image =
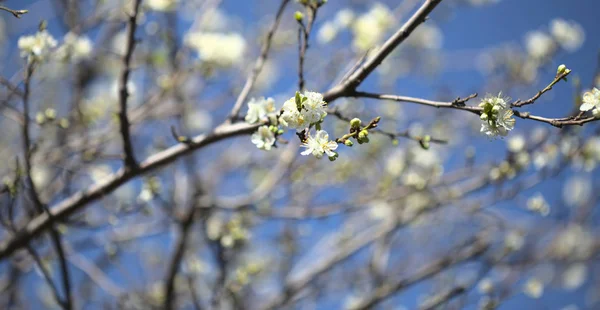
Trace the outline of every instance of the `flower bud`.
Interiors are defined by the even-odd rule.
[[[485,121],[488,120],[488,114],[484,113],[483,112],[480,116],[480,119]]]
[[[353,142],[350,140],[346,140],[344,143],[346,146],[351,147],[353,146]]]
[[[368,134],[368,131],[363,129],[363,130],[360,131],[358,135],[358,138],[361,139],[367,138]]]
[[[360,127],[361,123],[361,120],[358,118],[353,118],[350,122],[350,124],[352,128],[356,128]]]
[[[298,11],[297,10],[294,14],[294,18],[299,22],[301,22],[303,20],[304,14],[302,12]]]
[[[559,66],[558,67],[557,72],[557,76],[563,74],[567,69],[566,65],[562,64]]]

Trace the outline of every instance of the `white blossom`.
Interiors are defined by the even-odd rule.
[[[506,136],[510,130],[514,129],[515,121],[513,117],[513,112],[507,105],[507,100],[499,95],[497,96],[489,96],[482,100],[482,102],[478,105],[483,108],[481,116],[482,124],[480,131],[490,137]]]
[[[534,278],[530,278],[525,284],[523,290],[525,294],[532,298],[538,299],[539,298],[543,295],[544,289],[544,284],[539,280]]]
[[[306,92],[303,94],[299,94],[299,99],[301,102],[300,110],[299,111],[296,97],[292,97],[285,102],[282,108],[282,113],[278,121],[284,126],[293,129],[300,129],[308,127],[309,125],[317,123],[323,119],[327,114],[325,110],[326,103],[323,99],[323,97],[320,93],[312,92]]]
[[[321,44],[325,44],[330,42],[335,39],[337,35],[339,30],[337,25],[333,22],[325,22],[321,27],[317,33],[317,41]]]
[[[508,139],[507,143],[508,149],[509,150],[514,153],[517,153],[523,150],[526,144],[526,141],[523,135],[516,135]]]
[[[548,57],[554,51],[555,47],[555,43],[551,36],[543,32],[539,31],[535,31],[527,34],[526,37],[526,49],[528,53],[532,58],[539,59],[544,59]]]
[[[531,211],[536,212],[542,215],[542,216],[546,216],[550,213],[550,208],[548,204],[544,198],[541,193],[537,193],[529,199],[528,198],[527,204],[527,208]]]
[[[353,26],[353,32],[354,36],[353,43],[354,48],[359,51],[365,51],[373,47],[380,42],[387,30],[393,25],[394,19],[393,14],[388,7],[380,3],[375,3],[371,10],[357,18]]]
[[[321,158],[325,154],[330,157],[333,157],[337,154],[333,151],[337,149],[338,145],[335,141],[330,141],[329,136],[327,132],[323,130],[318,130],[313,138],[309,132],[306,142],[301,145],[303,147],[308,148],[300,154],[304,155],[308,155],[312,154],[317,158]]]
[[[354,18],[354,12],[350,9],[346,8],[337,12],[334,21],[337,26],[341,28],[345,28],[349,27],[352,22]]]
[[[18,46],[21,51],[21,57],[27,57],[29,61],[40,61],[47,57],[51,53],[52,49],[57,46],[57,42],[46,30],[42,30],[31,36],[23,36],[19,38],[18,42]]]
[[[558,44],[563,48],[568,51],[573,52],[581,47],[585,39],[585,34],[583,28],[578,24],[574,22],[558,18],[551,21],[550,26],[550,31],[552,35]]]
[[[194,49],[198,54],[201,60],[221,66],[225,67],[237,64],[241,62],[246,46],[246,42],[240,34],[236,33],[199,32],[187,33],[184,39],[186,45]]]
[[[261,119],[268,115],[267,114],[275,111],[274,102],[274,98],[266,98],[262,97],[257,99],[253,98],[248,102],[248,111],[246,116],[245,121],[251,124],[258,122]]]
[[[57,54],[58,58],[64,60],[71,59],[74,61],[76,61],[89,58],[93,49],[93,45],[91,40],[86,36],[80,36],[74,33],[70,32],[65,35],[64,40],[64,44],[57,50]]]
[[[582,263],[576,263],[569,266],[564,272],[562,276],[562,283],[564,288],[570,290],[574,290],[582,286],[587,278],[588,271],[586,265]]]
[[[267,151],[271,149],[274,144],[276,140],[275,135],[267,125],[258,128],[258,129],[251,137],[251,142],[257,146],[257,148],[262,149]]]
[[[179,0],[147,0],[143,3],[152,10],[165,12],[174,11],[177,7],[178,2],[179,4]]]
[[[595,109],[593,111],[594,115],[597,115],[600,111],[600,91],[597,87],[592,90],[584,93],[583,96],[583,102],[580,107],[580,111],[589,111],[593,109]]]

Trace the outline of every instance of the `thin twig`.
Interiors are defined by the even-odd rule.
[[[241,92],[238,97],[229,115],[227,123],[231,123],[237,117],[241,109],[257,79],[264,66],[266,60],[267,60],[273,37],[280,23],[281,18],[286,7],[290,0],[282,0],[276,15],[276,17],[268,32],[262,47],[261,55],[258,58],[251,73],[248,77]]]
[[[2,6],[0,6],[0,10],[6,11],[11,13],[15,17],[17,18],[21,18],[21,15],[28,13],[28,10],[15,10]]]
[[[535,103],[536,100],[540,98],[543,94],[551,90],[555,84],[556,84],[567,77],[570,73],[572,71],[567,69],[563,72],[557,75],[552,82],[543,89],[537,93],[531,98],[525,101],[521,101],[519,100],[511,104],[512,107],[520,107],[531,104]]]
[[[128,169],[135,169],[137,166],[132,145],[130,131],[130,123],[127,114],[127,102],[129,95],[128,86],[129,78],[131,71],[131,60],[135,46],[135,34],[137,26],[137,18],[139,11],[141,0],[135,0],[133,14],[129,17],[127,33],[127,37],[126,52],[123,59],[123,70],[120,76],[119,85],[119,103],[120,109],[119,113],[120,129],[123,142],[123,148],[125,157],[124,160],[125,167]]]

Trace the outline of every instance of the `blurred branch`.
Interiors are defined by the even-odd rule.
[[[231,137],[248,134],[255,131],[262,123],[255,124],[237,123],[238,124],[224,125],[219,127],[212,132],[194,137],[191,143],[184,144],[180,143],[145,159],[136,170],[128,170],[124,168],[105,178],[102,182],[95,184],[84,190],[75,193],[50,209],[50,215],[44,213],[31,220],[24,228],[11,237],[6,238],[0,246],[0,260],[5,258],[38,236],[53,223],[67,218],[88,204],[95,201],[112,192],[130,180],[136,177],[173,162],[183,156],[211,144]]]
[[[372,73],[394,49],[402,43],[421,23],[425,22],[428,16],[442,0],[426,0],[423,4],[401,28],[391,37],[386,41],[380,49],[363,64],[351,75],[345,80],[328,91],[324,94],[324,99],[327,103],[340,97],[347,96],[356,90],[357,87]]]
[[[263,44],[261,54],[257,60],[251,73],[248,77],[241,92],[238,97],[228,117],[227,123],[231,123],[238,115],[251,90],[255,83],[267,59],[270,49],[273,37],[279,25],[281,18],[286,7],[290,0],[282,0],[276,15],[276,17],[271,26],[268,32],[265,40]]]
[[[15,10],[2,6],[0,6],[0,10],[2,10],[10,13],[13,14],[14,17],[19,18],[21,17],[21,15],[28,13],[28,10]]]

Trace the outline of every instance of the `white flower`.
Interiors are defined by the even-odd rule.
[[[526,141],[523,135],[516,135],[507,140],[508,149],[512,152],[517,153],[523,150],[526,144]]]
[[[291,98],[285,102],[282,108],[283,113],[280,115],[279,121],[283,126],[295,129],[305,128],[307,124],[304,119],[304,118],[298,109],[295,102],[295,98]]]
[[[84,36],[79,36],[74,33],[70,32],[65,35],[64,39],[64,43],[57,51],[58,58],[65,60],[70,58],[74,61],[89,58],[91,54],[93,48],[92,41],[88,37]]]
[[[582,27],[578,24],[574,22],[570,22],[563,19],[558,18],[551,21],[550,27],[550,31],[552,35],[555,39],[561,46],[563,48],[568,51],[573,52],[580,48],[583,43],[585,39],[585,34]]]
[[[490,278],[484,278],[480,280],[477,286],[478,287],[478,291],[483,294],[489,294],[493,291],[494,287],[494,284]]]
[[[318,158],[320,158],[325,154],[330,157],[333,157],[337,154],[333,151],[337,149],[338,145],[335,141],[330,141],[329,137],[327,132],[323,130],[318,130],[313,138],[309,132],[306,142],[300,146],[304,147],[308,149],[301,153],[303,155],[309,155],[311,154]]]
[[[585,92],[583,95],[583,102],[580,107],[580,111],[588,111],[594,109],[593,114],[594,112],[594,115],[598,114],[600,109],[600,90],[597,88],[595,88],[591,91]]]
[[[50,53],[53,48],[57,46],[57,42],[45,29],[31,36],[23,36],[19,38],[18,42],[18,46],[21,51],[21,57],[28,57],[29,61],[41,61]]]
[[[320,93],[312,92],[305,92],[304,95],[307,99],[303,104],[303,108],[301,112],[305,119],[309,124],[313,124],[318,122],[322,120],[327,114],[325,110],[326,103],[323,99],[323,97]]]
[[[376,3],[370,11],[358,17],[353,26],[354,39],[353,44],[354,48],[360,51],[366,51],[381,41],[385,33],[394,22],[394,17],[392,12],[384,5],[380,3]]]
[[[243,37],[237,33],[229,33],[193,32],[186,35],[184,40],[187,45],[195,50],[199,54],[199,58],[207,62],[213,63],[220,66],[229,66],[237,64],[241,61],[246,47],[246,43]]]
[[[532,58],[539,59],[543,59],[548,57],[554,51],[555,45],[554,40],[550,36],[543,32],[539,31],[535,31],[527,34],[526,37],[526,49],[528,53]]]
[[[346,8],[339,11],[338,12],[335,17],[334,21],[337,26],[341,28],[345,28],[349,27],[354,18],[354,12],[350,9]]]
[[[335,23],[331,22],[326,22],[326,23],[322,25],[317,34],[317,41],[321,44],[325,44],[331,42],[337,36],[338,32],[338,27]]]
[[[586,265],[582,263],[576,263],[569,266],[564,272],[562,276],[563,288],[570,290],[575,290],[583,285],[587,277],[588,271]]]
[[[550,213],[550,208],[548,204],[544,198],[541,193],[538,193],[528,199],[527,204],[527,208],[531,211],[540,213],[542,216],[546,216]]]
[[[276,140],[274,133],[270,130],[269,126],[264,125],[258,128],[257,132],[255,132],[251,137],[252,143],[256,145],[260,149],[269,151],[274,144]]]
[[[177,7],[179,0],[146,0],[145,5],[152,10],[159,11],[167,12],[170,11],[174,11]]]
[[[571,206],[578,207],[583,206],[587,203],[589,203],[592,196],[592,184],[590,179],[582,176],[573,176],[565,182],[563,189],[563,198],[566,203]]]
[[[301,102],[300,110],[299,111],[295,96],[289,99],[284,104],[282,108],[283,112],[279,119],[280,123],[286,127],[294,129],[300,129],[308,127],[309,125],[317,123],[323,119],[327,114],[325,110],[326,103],[323,99],[323,96],[319,93],[306,91],[304,94],[298,94]]]
[[[266,98],[262,97],[258,99],[252,98],[248,103],[248,112],[245,118],[245,121],[251,124],[258,122],[263,117],[267,116],[267,114],[275,111],[274,102],[273,98]]]
[[[540,281],[538,279],[532,278],[526,282],[523,290],[525,294],[532,298],[538,299],[539,298],[543,295],[544,288],[544,284]]]
[[[500,94],[497,96],[489,96],[483,99],[479,106],[483,108],[481,116],[482,124],[480,131],[490,137],[506,136],[510,130],[514,129],[515,121],[513,117],[513,112],[507,105],[508,100],[504,98]]]

